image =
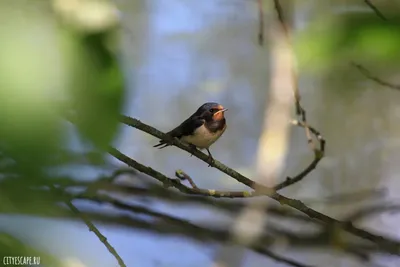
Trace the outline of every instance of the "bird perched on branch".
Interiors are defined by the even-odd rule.
[[[194,149],[198,148],[200,149],[206,149],[208,153],[210,161],[209,166],[211,166],[211,162],[213,162],[213,158],[209,149],[212,144],[219,139],[226,129],[227,126],[224,114],[227,109],[215,102],[208,102],[199,107],[197,111],[177,127],[167,133],[166,134],[173,138],[177,138],[182,141],[189,144]],[[165,147],[171,145],[168,141],[160,140],[159,144],[155,145],[154,147],[164,148]]]

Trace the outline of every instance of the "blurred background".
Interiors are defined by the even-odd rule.
[[[178,148],[153,149],[157,138],[119,123],[119,114],[132,116],[166,133],[188,117],[204,102],[217,101],[229,109],[226,114],[228,129],[211,150],[215,158],[250,178],[257,175],[261,137],[268,108],[274,62],[270,27],[278,19],[272,1],[262,1],[265,38],[263,46],[258,43],[260,2],[239,0],[114,0],[0,1],[0,212],[0,256],[41,256],[41,266],[96,267],[118,266],[117,260],[79,217],[67,208],[70,200],[89,217],[128,266],[185,267],[212,266],[216,258],[222,257],[226,266],[291,266],[244,248],[223,248],[226,244],[217,238],[205,237],[194,229],[184,230],[185,226],[170,226],[168,219],[162,232],[154,224],[163,220],[139,212],[135,215],[143,224],[124,223],[127,212],[104,200],[95,201],[79,194],[100,179],[108,180],[114,171],[127,166],[105,153],[110,143],[139,162],[172,177],[178,168],[191,175],[199,187],[220,190],[245,190],[245,186]],[[400,46],[400,1],[372,1],[382,14],[377,14],[365,1],[347,0],[286,0],[281,3],[290,28],[298,71],[301,100],[310,124],[322,133],[327,142],[326,154],[315,170],[300,182],[282,190],[283,195],[302,200],[311,207],[332,217],[340,219],[371,203],[397,203],[400,190],[398,159],[400,155],[400,106],[399,74]],[[236,215],[220,211],[214,206],[172,200],[152,194],[110,193],[113,199],[169,215],[208,228],[229,229]],[[400,266],[399,257],[376,255],[366,260],[333,248],[282,245],[273,248],[282,254],[311,266]],[[283,167],[277,182],[301,172],[313,158],[303,130],[292,126]],[[394,213],[384,213],[365,218],[357,224],[376,233],[400,239],[399,216]],[[127,184],[141,188],[160,187],[153,178],[130,171],[117,178]],[[377,197],[331,203],[322,200],[333,195],[376,190],[386,193]],[[372,80],[354,62],[369,70],[371,75],[398,87],[383,86]],[[77,115],[72,124],[65,118],[67,109]],[[233,210],[246,201],[228,200]],[[104,191],[116,191],[105,185]],[[53,183],[64,187],[52,188]]]

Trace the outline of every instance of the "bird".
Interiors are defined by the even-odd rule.
[[[227,127],[226,120],[224,114],[228,109],[223,107],[221,104],[214,102],[207,102],[202,105],[187,119],[174,129],[166,133],[169,137],[176,138],[190,145],[194,149],[206,149],[209,157],[209,168],[214,160],[209,149],[211,145],[217,141],[225,131]],[[160,139],[159,144],[152,146],[161,149],[171,145],[171,143]]]

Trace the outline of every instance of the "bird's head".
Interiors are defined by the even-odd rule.
[[[213,102],[209,102],[204,104],[196,111],[196,115],[197,115],[203,118],[207,121],[218,121],[224,119],[224,113],[229,109],[224,108],[223,106],[217,103]]]

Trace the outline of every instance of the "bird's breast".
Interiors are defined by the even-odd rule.
[[[222,135],[226,128],[226,124],[224,128],[220,130],[215,132],[211,132],[210,130],[206,128],[204,124],[203,125],[196,129],[192,135],[184,136],[180,139],[186,142],[192,144],[201,149],[207,148],[209,147]]]

